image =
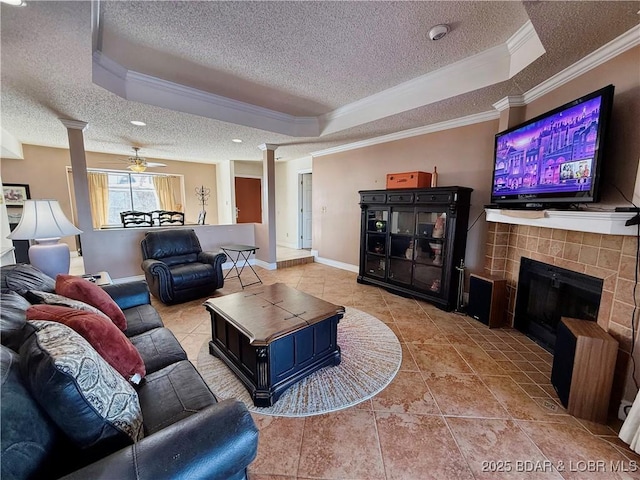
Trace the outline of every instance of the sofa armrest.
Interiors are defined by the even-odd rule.
[[[220,267],[226,262],[227,256],[223,253],[218,253],[203,251],[198,254],[198,261],[211,264],[215,266],[220,265]]]
[[[112,298],[122,310],[146,304],[150,304],[150,294],[147,282],[142,280],[117,284],[107,285],[102,287]]]
[[[154,259],[147,259],[142,262],[141,267],[145,273],[146,278],[152,293],[164,303],[172,302],[173,298],[172,291],[173,291],[171,274],[168,266],[162,261]]]
[[[215,271],[216,277],[216,288],[222,288],[224,284],[224,277],[222,271],[222,265],[227,261],[227,256],[223,253],[218,253],[203,251],[198,254],[198,261],[203,263],[207,263],[213,265]]]
[[[129,478],[138,480],[177,479],[214,479],[244,478],[243,472],[256,456],[258,441],[258,433],[250,413],[240,401],[230,399],[217,403],[163,429],[137,443],[74,472],[62,478],[69,480]]]

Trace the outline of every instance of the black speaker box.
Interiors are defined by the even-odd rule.
[[[506,280],[498,277],[475,274],[470,274],[469,297],[467,308],[467,315],[492,328],[504,326],[506,315]]]

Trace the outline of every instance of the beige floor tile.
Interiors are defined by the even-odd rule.
[[[611,466],[617,462],[628,464],[628,459],[624,456],[611,444],[591,434],[581,426],[557,423],[519,421],[518,424],[527,435],[540,449],[544,455],[556,465],[565,479],[603,479],[626,478],[639,478],[640,472],[634,472],[634,476],[622,477],[613,472]],[[566,447],[571,444],[571,448]]]
[[[509,418],[509,415],[505,409],[491,393],[478,376],[472,375],[445,373],[424,373],[423,375],[432,394],[444,415],[495,418]]]
[[[384,479],[384,470],[379,448],[374,415],[372,412],[352,408],[330,414],[310,417],[306,418],[298,471],[298,476],[327,479]]]
[[[400,367],[400,371],[407,371],[418,372],[419,370],[418,366],[413,358],[413,356],[405,343],[401,342],[402,354],[402,362]]]
[[[472,479],[473,476],[465,460],[457,446],[442,416],[428,415],[402,414],[376,412],[376,419],[387,480],[428,479]]]
[[[432,322],[425,318],[422,322],[418,323],[416,322],[396,321],[397,328],[402,336],[401,340],[407,343],[436,344],[444,344],[448,345],[449,343],[444,333]]]
[[[447,417],[446,420],[460,449],[465,457],[476,479],[561,479],[560,474],[548,463],[549,461],[513,420],[504,419],[475,419]],[[534,471],[536,465],[547,466],[539,471]]]
[[[253,415],[260,432],[257,457],[251,464],[249,468],[250,473],[254,474],[283,475],[296,476],[300,457],[300,451],[303,434],[305,419]]]
[[[464,373],[471,373],[472,371],[470,367],[458,353],[452,345],[411,344],[406,344],[421,372],[441,372]]]
[[[471,367],[474,372],[478,374],[489,374],[498,375],[507,374],[507,372],[493,359],[484,352],[480,347],[464,344],[453,344],[457,351]]]
[[[284,418],[253,415],[261,432],[258,457],[249,468],[250,480],[337,479],[400,479],[501,478],[495,473],[489,478],[478,467],[481,461],[544,458],[556,462],[582,459],[636,462],[640,467],[640,457],[616,437],[620,422],[606,426],[583,421],[564,413],[549,378],[553,356],[525,336],[512,329],[490,329],[470,318],[443,311],[428,303],[398,296],[373,286],[357,284],[355,274],[319,264],[308,264],[274,271],[256,268],[265,285],[278,282],[320,293],[372,314],[387,324],[401,340],[403,359],[398,376],[386,389],[375,397],[346,410],[309,418]],[[193,361],[210,335],[209,314],[202,305],[204,298],[169,307],[152,298],[152,303]],[[242,290],[237,280],[228,282],[211,296],[228,295]],[[565,478],[610,478],[594,472],[563,472]],[[508,478],[551,478],[529,472],[525,477],[514,471]],[[618,478],[640,478],[638,472],[625,472]],[[501,376],[490,370],[494,364],[502,369]]]
[[[372,407],[374,411],[384,411],[402,413],[440,414],[440,411],[427,385],[419,372],[408,372],[400,371],[393,380],[390,385],[372,399]]]

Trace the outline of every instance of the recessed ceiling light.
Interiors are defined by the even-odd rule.
[[[444,37],[450,30],[450,29],[449,25],[445,24],[440,24],[431,28],[429,32],[429,36],[431,40],[436,41]]]
[[[135,121],[130,121],[131,124],[138,126],[146,126],[146,123],[141,121],[139,121],[133,120]]]
[[[18,6],[23,7],[21,6],[26,6],[26,2],[23,0],[0,0],[1,3],[3,3],[14,6]]]
[[[232,142],[237,143],[242,143],[242,141],[243,140],[239,139],[235,138],[237,139],[232,139]]]

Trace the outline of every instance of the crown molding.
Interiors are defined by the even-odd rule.
[[[265,143],[260,145],[259,144],[258,148],[263,151],[267,151],[267,150],[271,151],[275,151],[279,146],[280,145],[274,144]]]
[[[93,82],[125,99],[232,123],[295,137],[319,137],[318,117],[298,117],[214,94],[127,69],[100,51],[95,51],[92,57]]]
[[[442,68],[316,117],[298,117],[214,94],[130,70],[104,55],[100,50],[95,50],[92,57],[94,83],[126,99],[294,137],[320,137],[459,95],[507,80],[541,56],[545,51],[531,22],[527,22],[504,43]],[[510,96],[495,103],[493,107],[500,111],[506,108],[525,105],[631,48],[640,44],[640,26],[637,26],[520,96]],[[474,115],[450,121],[315,152],[314,156],[365,146],[469,124],[465,122]],[[93,28],[100,28],[99,18],[91,20]],[[93,6],[99,9],[99,0],[94,0]],[[496,111],[477,115],[496,115]],[[474,123],[494,119],[487,117]],[[96,38],[99,46],[100,34]]]
[[[100,31],[94,32],[93,79],[95,83],[125,99],[290,136],[295,137],[319,137],[357,126],[485,87],[508,79],[544,52],[531,22],[527,22],[505,43],[365,98],[338,108],[327,114],[314,117],[298,117],[207,92],[128,69],[109,58],[99,48],[101,41]],[[92,18],[92,28],[100,30],[100,18]],[[92,12],[99,12],[99,0],[94,0]]]
[[[512,77],[546,52],[531,22],[528,21],[504,43],[439,69],[337,109],[319,117],[323,135],[333,133],[365,123],[413,109],[501,82]]]
[[[351,150],[370,146],[436,132],[470,125],[498,119],[500,114],[496,111],[488,111],[459,118],[425,126],[386,135],[322,150],[311,153],[312,158]]]
[[[509,96],[505,97],[497,102],[493,104],[493,107],[500,112],[508,108],[525,106],[526,104],[522,95],[517,95],[515,96]]]
[[[1,137],[0,145],[1,155],[2,158],[19,159],[24,159],[22,144],[18,139],[2,127],[0,127]]]
[[[523,94],[524,101],[528,104],[576,78],[606,62],[630,49],[640,45],[640,25],[637,25],[605,45],[594,51],[572,65],[565,69]]]
[[[64,126],[69,129],[76,129],[80,130],[84,132],[87,127],[88,127],[88,123],[87,122],[79,121],[80,120],[67,119],[59,118],[59,119]]]
[[[531,21],[529,20],[507,40],[506,45],[510,55],[510,61],[509,78],[514,76],[541,56],[547,52],[539,38]]]

